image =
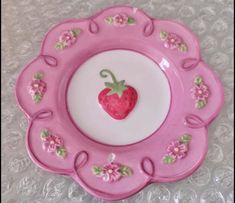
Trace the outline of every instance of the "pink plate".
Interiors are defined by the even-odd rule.
[[[86,191],[99,198],[110,200],[117,200],[126,198],[136,193],[149,184],[155,182],[170,182],[179,180],[190,175],[200,166],[204,159],[207,151],[207,126],[215,119],[222,107],[223,101],[223,91],[222,86],[217,76],[201,59],[198,40],[193,33],[182,25],[173,21],[153,19],[137,8],[125,6],[109,7],[89,18],[67,20],[53,27],[46,35],[42,44],[40,54],[24,68],[18,78],[16,86],[16,97],[19,105],[28,118],[28,127],[26,139],[27,150],[32,160],[40,167],[51,172],[70,176],[82,186]]]

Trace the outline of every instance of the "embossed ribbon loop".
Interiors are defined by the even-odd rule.
[[[153,161],[149,158],[148,157],[144,157],[141,162],[141,170],[149,177],[153,177],[154,175],[155,168],[154,165]]]
[[[188,59],[184,59],[182,63],[182,68],[187,71],[194,69],[198,64],[200,61],[199,59],[193,58],[186,58]]]
[[[76,170],[76,171],[81,168],[87,163],[88,159],[88,153],[85,151],[81,151],[79,152],[75,155],[74,162],[74,170]]]
[[[46,64],[50,66],[55,67],[57,66],[57,59],[54,57],[47,55],[41,55],[43,58]]]
[[[154,31],[154,25],[152,20],[149,20],[145,25],[143,31],[144,36],[149,37],[151,34],[152,36],[152,34]]]
[[[48,109],[44,109],[42,110],[41,110],[35,113],[30,117],[32,121],[36,119],[44,119],[49,118],[53,116],[53,111]]]
[[[201,128],[206,126],[206,123],[199,117],[193,114],[189,114],[185,116],[185,119],[184,124],[189,127],[192,128]]]
[[[95,34],[99,32],[99,26],[98,25],[95,21],[91,20],[90,19],[89,27],[89,31],[94,34]]]

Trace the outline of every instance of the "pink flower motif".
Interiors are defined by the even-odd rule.
[[[42,139],[43,143],[43,149],[47,149],[48,152],[55,152],[58,147],[62,147],[63,146],[63,142],[61,138],[55,135],[50,135],[46,137],[45,137]]]
[[[121,13],[116,15],[113,17],[113,24],[116,26],[123,27],[127,25],[128,23],[128,17],[125,13]]]
[[[38,94],[43,95],[46,91],[46,83],[44,81],[40,80],[33,80],[30,85],[29,91],[31,95]]]
[[[199,84],[201,85],[197,85],[192,88],[191,91],[193,99],[199,100],[203,100],[206,101],[206,100],[209,96],[210,93],[209,90],[208,86],[204,84]]]
[[[74,33],[72,33],[74,32],[70,30],[68,31],[64,31],[59,38],[59,42],[64,43],[62,44],[66,47],[68,47],[72,45],[76,42],[76,37]]]
[[[186,144],[183,144],[178,141],[172,141],[168,147],[167,150],[168,154],[172,156],[175,159],[176,158],[180,159],[184,157],[185,157],[186,154],[188,150],[188,148]]]
[[[166,40],[164,41],[164,45],[166,48],[173,49],[178,48],[182,42],[182,39],[177,35],[172,33],[168,33]]]
[[[109,182],[114,182],[118,180],[121,176],[121,175],[120,171],[119,173],[120,167],[118,164],[114,163],[110,163],[108,164],[103,166],[102,170],[101,175],[102,176],[104,181]]]

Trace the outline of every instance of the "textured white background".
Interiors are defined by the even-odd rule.
[[[209,151],[205,162],[193,175],[177,183],[165,184],[152,184],[138,194],[128,199],[118,202],[153,203],[163,202],[178,203],[216,203],[232,203],[234,198],[233,191],[233,173],[234,167],[233,158],[234,154],[233,143],[234,136],[233,121],[234,117],[233,96],[234,81],[233,74],[234,70],[233,49],[233,0],[118,0],[38,0],[2,0],[2,7],[2,94],[2,178],[2,191],[3,203],[76,203],[86,203],[107,202],[94,198],[88,194],[70,178],[44,172],[32,163],[26,152],[24,140],[27,123],[23,114],[16,105],[14,94],[14,86],[16,78],[23,66],[36,56],[45,32],[52,26],[65,19],[86,17],[107,6],[118,4],[128,4],[142,9],[154,17],[159,18],[176,19],[187,25],[199,36],[204,60],[219,73],[225,89],[225,104],[221,114],[209,128]]]

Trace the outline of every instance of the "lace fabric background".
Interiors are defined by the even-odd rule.
[[[234,154],[233,141],[234,137],[233,121],[234,117],[233,96],[234,81],[233,74],[234,70],[233,47],[234,40],[233,35],[233,0],[125,0],[72,0],[68,1],[60,0],[49,1],[45,0],[2,0],[2,7],[2,132],[2,191],[3,203],[45,203],[49,202],[68,203],[88,203],[107,202],[93,197],[87,193],[69,177],[55,175],[42,170],[32,163],[26,151],[25,144],[25,135],[27,124],[25,117],[16,104],[14,93],[14,87],[16,79],[21,69],[38,54],[42,39],[50,27],[65,19],[87,17],[107,6],[119,4],[128,4],[142,9],[151,16],[161,19],[175,19],[182,22],[196,33],[200,40],[203,59],[219,74],[224,85],[225,95],[225,104],[222,112],[209,129],[209,151],[206,159],[202,166],[191,176],[179,182],[166,184],[152,184],[131,198],[116,202],[129,203],[174,203],[199,203],[234,203],[233,184],[233,173],[234,167],[233,158]]]

